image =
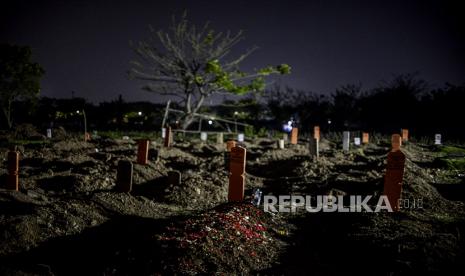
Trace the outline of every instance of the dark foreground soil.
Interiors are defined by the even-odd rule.
[[[320,160],[311,159],[305,141],[282,150],[277,149],[274,141],[265,139],[245,142],[247,148],[246,201],[242,203],[227,203],[228,175],[225,166],[223,145],[203,144],[198,141],[179,142],[169,149],[161,147],[161,141],[151,142],[150,162],[146,166],[134,164],[134,185],[131,194],[114,192],[117,162],[123,159],[135,161],[137,146],[133,140],[96,139],[86,143],[74,139],[58,140],[49,143],[20,146],[20,192],[5,191],[6,158],[0,170],[0,275],[146,275],[169,274],[253,274],[282,275],[303,274],[326,275],[378,275],[437,274],[464,268],[465,198],[463,171],[441,167],[435,163],[440,148],[416,143],[406,144],[402,149],[407,158],[402,197],[411,203],[398,213],[308,213],[301,209],[293,213],[269,213],[249,203],[253,189],[258,188],[266,195],[372,195],[375,200],[382,194],[385,163],[389,145],[380,139],[377,143],[355,148],[346,155],[335,141],[322,140]],[[181,172],[181,184],[168,182],[167,174],[173,170]],[[422,206],[412,206],[420,201]]]

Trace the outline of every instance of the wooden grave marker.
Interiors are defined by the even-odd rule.
[[[369,133],[365,132],[363,132],[362,135],[362,143],[364,144],[368,144],[369,142]]]
[[[167,181],[168,179],[168,184],[176,186],[180,186],[181,184],[181,173],[179,171],[175,170],[168,172]]]
[[[398,134],[393,134],[391,138],[392,150],[392,151],[396,151],[400,150],[402,144],[402,140],[400,135]]]
[[[310,156],[313,158],[319,158],[319,140],[311,137],[309,143],[309,148]]]
[[[291,133],[291,144],[296,145],[298,142],[298,128],[294,128],[296,127],[292,128]]]
[[[399,203],[401,198],[403,177],[405,164],[405,155],[399,150],[388,152],[387,160],[387,164],[385,176],[384,181],[384,190],[383,194],[387,196],[389,202],[394,212],[395,211],[399,211]]]
[[[171,127],[167,127],[165,132],[164,143],[164,147],[171,147],[172,137],[171,139],[172,134]]]
[[[149,145],[150,141],[147,139],[142,139],[138,141],[138,148],[137,163],[142,165],[146,165],[148,162]]]
[[[236,141],[232,140],[228,140],[226,144],[226,151],[224,153],[224,158],[225,170],[228,171],[229,171],[230,167],[230,153],[232,148],[236,147]]]
[[[19,189],[19,152],[17,152],[16,149],[9,151],[7,155],[7,159],[8,165],[7,164],[8,175],[6,188],[9,190],[13,190],[18,191]]]
[[[120,160],[118,163],[116,185],[115,190],[119,192],[124,192],[128,193],[131,192],[132,188],[133,172],[133,165],[131,161],[127,160]]]
[[[231,201],[242,201],[244,198],[245,176],[246,156],[246,149],[241,147],[235,147],[231,149],[230,162],[229,188],[228,195],[228,199],[231,203]]]
[[[403,141],[407,142],[409,139],[409,130],[407,129],[402,129],[402,141]]]
[[[313,138],[319,141],[320,139],[320,127],[318,126],[314,126],[314,133]]]

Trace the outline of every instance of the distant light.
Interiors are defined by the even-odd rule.
[[[213,121],[212,123],[212,120],[209,120],[208,123],[210,125],[212,125]]]
[[[288,121],[287,124],[288,126],[292,126],[292,121]]]
[[[328,124],[331,124],[331,120],[328,120]]]
[[[292,128],[293,127],[287,124],[283,124],[282,129],[283,131],[288,133],[291,132]]]
[[[139,116],[142,116],[142,112],[140,110],[138,113]]]
[[[78,114],[81,112],[78,110],[75,112]]]
[[[236,111],[235,110],[234,115],[238,115],[238,111]]]

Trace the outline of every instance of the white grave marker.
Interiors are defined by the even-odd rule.
[[[243,133],[239,133],[238,136],[238,142],[244,142],[244,134]]]
[[[47,129],[47,138],[50,138],[48,139],[52,138],[52,129],[48,128],[50,129]]]
[[[442,135],[440,134],[435,134],[435,145],[441,145],[441,141]]]
[[[165,138],[166,134],[166,128],[162,128],[162,134],[161,132],[162,138]]]
[[[354,143],[356,146],[360,146],[361,142],[361,141],[360,137],[354,137]]]
[[[201,132],[201,136],[200,137],[201,141],[207,141],[208,136],[206,132]]]
[[[284,139],[279,139],[278,144],[278,148],[280,149],[284,149],[285,144]]]

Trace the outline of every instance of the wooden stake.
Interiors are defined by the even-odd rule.
[[[244,198],[245,176],[246,156],[246,149],[241,147],[235,147],[231,149],[230,162],[229,190],[228,195],[228,199],[231,203],[231,201],[242,201]]]

